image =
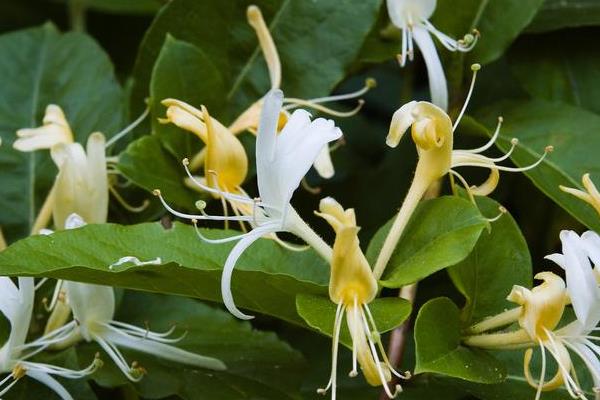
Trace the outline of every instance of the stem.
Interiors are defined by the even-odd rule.
[[[292,227],[290,231],[301,238],[317,252],[322,257],[330,264],[331,263],[333,250],[299,215],[291,205],[289,211],[286,217],[287,221],[286,224]]]
[[[477,335],[464,337],[462,341],[466,346],[477,347],[487,349],[503,349],[516,348],[530,345],[533,343],[527,332],[522,329],[521,330],[506,333],[488,334]]]
[[[386,238],[375,264],[373,272],[376,279],[380,279],[397,245],[406,226],[416,207],[431,183],[420,174],[420,169],[418,164],[416,173],[412,183],[394,222]]]
[[[0,227],[0,251],[4,250],[7,246],[7,244],[1,229]]]
[[[32,235],[38,234],[40,230],[46,228],[52,215],[54,204],[55,191],[55,186],[53,185],[44,202],[42,206],[31,230]]]
[[[488,318],[483,321],[473,325],[467,329],[467,333],[472,334],[478,334],[504,326],[508,325],[518,320],[522,310],[522,307],[518,307],[513,309],[505,311],[492,317]]]
[[[86,32],[86,11],[85,0],[69,0],[68,5],[69,17],[71,28],[74,32]]]

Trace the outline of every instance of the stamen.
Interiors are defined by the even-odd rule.
[[[133,206],[128,203],[112,185],[109,185],[109,192],[113,195],[120,205],[130,212],[139,213],[145,210],[150,204],[149,200],[145,198],[140,206]]]
[[[468,195],[471,202],[476,205],[476,201],[475,200],[470,186],[462,175],[456,171],[452,169],[449,170],[450,174],[450,178],[454,177],[458,178],[461,183],[465,189]],[[454,184],[452,181],[452,186],[454,190]]]
[[[452,128],[453,132],[460,122],[466,110],[472,95],[474,88],[476,80],[477,73],[481,68],[481,64],[472,64],[471,69],[473,72],[472,78],[468,93],[462,108]]]
[[[336,384],[337,362],[339,339],[340,334],[341,330],[341,324],[343,319],[344,311],[343,303],[339,303],[337,307],[334,322],[334,333],[332,343],[332,366],[330,376],[328,383],[325,388],[321,388],[317,389],[317,394],[325,395],[330,388],[332,389],[332,395],[331,399],[335,400],[336,396]]]
[[[357,362],[357,348],[353,344],[352,349],[352,369],[349,374],[349,377],[355,377],[358,375]],[[358,302],[356,294],[354,297],[354,307],[353,311],[355,320],[358,321],[359,318],[358,313]]]
[[[34,290],[35,291],[39,290],[48,280],[48,278],[41,278],[39,282],[35,285]]]
[[[373,316],[367,304],[364,304],[363,307],[366,311],[368,317],[372,327],[373,328],[372,333],[376,334],[377,338],[376,342],[381,353],[385,363],[393,374],[397,377],[404,380],[411,379],[412,375],[409,370],[402,373],[396,371],[389,360],[385,349],[382,342]]]
[[[174,215],[184,219],[193,220],[209,220],[222,221],[226,219],[233,221],[252,221],[252,217],[245,216],[233,217],[227,217],[210,215],[206,214],[200,215],[189,214],[180,212],[172,208],[164,199],[161,194],[160,190],[156,189],[152,193],[157,196],[163,205],[168,211]]]
[[[347,100],[357,98],[363,95],[373,88],[377,87],[377,82],[375,78],[370,77],[365,80],[364,86],[360,89],[353,92],[348,93],[339,95],[328,96],[324,97],[310,99],[305,101],[317,104],[338,101]],[[289,101],[289,99],[284,99],[284,103]]]
[[[113,136],[107,141],[105,145],[105,149],[107,149],[126,135],[132,130],[140,124],[148,115],[150,111],[150,107],[151,106],[147,105],[143,113],[134,121],[128,126]]]
[[[491,161],[495,163],[501,162],[507,159],[511,156],[519,142],[520,141],[516,138],[512,138],[511,141],[511,147],[508,152],[503,155],[503,156],[495,158],[487,158]]]
[[[484,145],[478,148],[469,150],[461,150],[463,151],[471,153],[480,153],[488,149],[493,146],[493,145],[496,141],[499,135],[500,131],[503,121],[503,117],[499,115],[497,125],[493,135],[492,136],[488,142]]]
[[[513,168],[515,167],[495,166],[498,170],[510,172],[522,172],[530,170],[536,167],[543,162],[547,155],[553,151],[553,146],[545,146],[544,153],[537,161],[530,165],[525,167],[521,167]],[[466,166],[477,167],[490,168],[490,166],[486,164],[479,162],[467,162],[463,163],[458,163],[452,167],[461,167]]]
[[[338,111],[314,102],[310,100],[305,100],[297,98],[285,98],[287,105],[282,108],[287,111],[300,107],[305,107],[310,108],[323,113],[336,117],[344,118],[353,116],[357,114],[362,108],[365,103],[364,99],[359,99],[356,107],[349,111]]]
[[[64,291],[62,289],[63,281],[61,280],[57,280],[54,292],[53,291],[53,296],[49,305],[47,306],[46,307],[47,302],[46,298],[42,299],[42,304],[43,304],[46,311],[48,312],[52,311],[55,307],[57,302],[61,300],[61,302],[66,300],[66,295]]]
[[[508,212],[506,208],[502,206],[500,206],[498,207],[499,211],[499,214],[494,217],[490,218],[484,218],[490,223],[494,222],[498,220],[502,217],[502,216]]]

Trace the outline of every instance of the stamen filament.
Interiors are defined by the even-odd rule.
[[[536,167],[541,164],[546,157],[548,153],[553,151],[553,146],[547,146],[544,151],[544,153],[537,161],[530,165],[525,167],[513,167],[499,166],[495,166],[495,168],[501,171],[514,172],[522,172],[530,170]],[[490,168],[490,165],[480,162],[466,162],[464,163],[458,163],[452,166],[455,167],[464,167],[468,166],[473,167],[477,167]]]
[[[496,128],[492,136],[486,144],[480,147],[475,149],[465,150],[460,150],[462,151],[470,153],[480,153],[487,150],[493,146],[493,145],[496,141],[499,135],[503,121],[503,117],[499,116]]]
[[[299,107],[306,107],[311,108],[317,111],[333,116],[343,118],[350,117],[357,114],[362,108],[365,102],[363,99],[359,99],[356,107],[349,111],[338,111],[314,102],[310,100],[305,100],[297,98],[286,98],[287,105],[282,108],[287,111]]]
[[[471,83],[469,88],[468,93],[462,108],[456,120],[453,125],[452,129],[453,133],[460,122],[466,110],[470,100],[473,93],[477,75],[477,71],[481,70],[481,64],[474,64],[470,67],[473,72]]]
[[[150,111],[150,107],[148,104],[143,113],[134,121],[128,126],[113,136],[106,142],[105,147],[107,149],[126,135],[132,130],[140,124],[148,115]]]
[[[146,199],[145,199],[140,206],[133,206],[128,203],[112,185],[109,185],[108,187],[111,194],[112,194],[122,207],[131,212],[138,213],[143,211],[149,206],[150,202]]]
[[[184,219],[193,220],[207,220],[222,221],[226,220],[235,221],[252,221],[254,217],[248,216],[229,216],[229,217],[209,215],[205,213],[201,215],[189,214],[180,212],[172,208],[164,199],[161,194],[160,190],[157,189],[153,191],[153,195],[157,196],[163,205],[168,211],[174,215]]]

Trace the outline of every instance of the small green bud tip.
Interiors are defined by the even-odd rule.
[[[479,71],[481,69],[481,65],[478,63],[476,63],[471,65],[471,70],[474,72]]]
[[[369,77],[365,80],[365,84],[367,88],[371,89],[376,87],[377,86],[377,82],[375,78]]]

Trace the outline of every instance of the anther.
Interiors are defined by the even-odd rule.
[[[377,82],[375,78],[369,77],[365,80],[365,85],[366,87],[372,89],[370,88],[374,88],[377,86]]]
[[[353,378],[357,376],[358,374],[359,373],[355,370],[351,370],[348,374],[349,377]]]
[[[519,141],[519,139],[517,138],[512,138],[511,140],[511,144],[514,146],[518,145]]]
[[[479,63],[475,63],[471,65],[471,70],[474,72],[479,71],[481,69],[481,65]],[[501,118],[500,116],[499,118]]]
[[[206,201],[203,200],[199,200],[195,202],[195,206],[198,210],[202,211],[206,209],[207,205]]]
[[[317,394],[324,395],[322,396],[326,395],[327,391],[326,389],[320,388],[316,390]]]
[[[160,197],[161,195],[161,191],[158,189],[154,189],[152,192],[153,195],[156,196]]]
[[[188,158],[187,157],[182,160],[182,164],[185,166],[189,166],[190,163]]]
[[[549,145],[545,147],[544,152],[546,153],[550,153],[554,151],[554,146],[550,145]]]

